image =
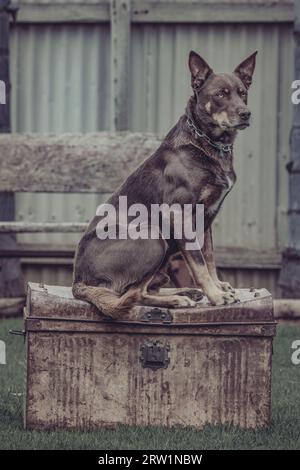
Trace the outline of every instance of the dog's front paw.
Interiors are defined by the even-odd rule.
[[[196,306],[196,301],[195,301],[189,297],[188,297],[184,295],[178,295],[175,301],[174,301],[176,305],[173,306],[178,307],[192,307]]]
[[[229,284],[231,283],[220,281],[219,279],[215,281],[217,288],[225,292],[234,292],[234,288]]]
[[[225,292],[221,290],[217,290],[213,292],[208,294],[207,296],[212,305],[225,305],[234,303],[236,301],[235,296],[233,292]]]
[[[177,295],[188,297],[194,301],[197,302],[203,299],[203,293],[200,289],[192,288],[187,288],[187,290],[182,291]]]

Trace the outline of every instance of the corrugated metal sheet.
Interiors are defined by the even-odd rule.
[[[11,40],[12,121],[13,131],[22,132],[54,133],[95,131],[109,128],[110,113],[109,98],[110,91],[109,72],[110,50],[109,25],[46,25],[40,26],[34,25],[18,26],[12,29]],[[99,202],[97,195],[83,196],[78,195],[18,194],[16,198],[17,220],[46,221],[74,221],[89,220]],[[41,234],[42,235],[19,236],[20,241],[28,242],[71,243],[77,242],[77,235]]]
[[[251,52],[257,49],[259,52],[255,77],[249,100],[253,116],[252,126],[238,137],[235,154],[235,166],[238,177],[236,186],[225,202],[224,207],[216,222],[216,244],[224,246],[240,246],[265,249],[283,245],[286,240],[285,214],[287,201],[287,177],[285,167],[288,157],[288,137],[291,119],[290,85],[293,79],[292,28],[289,24],[225,25],[174,25],[134,25],[132,32],[132,59],[131,68],[130,115],[131,131],[144,131],[167,132],[183,112],[190,90],[187,56],[190,49],[194,49],[203,55],[216,71],[230,71]],[[109,128],[109,72],[110,50],[109,25],[18,25],[13,28],[11,38],[12,118],[14,132],[67,132],[103,130]],[[17,195],[17,219],[59,221],[86,220],[91,217],[99,201],[98,196],[56,195]],[[21,237],[27,241],[72,242],[78,238],[73,235],[31,235]]]
[[[14,131],[21,132],[55,132],[53,133],[95,131],[108,128],[110,116],[109,111],[109,97],[110,91],[109,74],[110,52],[109,25],[18,25],[12,29],[11,38],[11,70],[12,92],[12,126]]]
[[[50,265],[46,263],[35,264],[33,263],[22,264],[22,270],[25,280],[29,282],[44,283],[49,285],[53,285],[70,286],[72,283],[72,266],[63,266],[52,264]]]

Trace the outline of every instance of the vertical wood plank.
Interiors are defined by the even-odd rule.
[[[300,190],[299,192],[300,184],[300,104],[293,106],[293,120],[290,138],[290,161],[287,167],[289,174],[289,183],[288,230],[288,247],[284,252],[281,272],[280,277],[280,283],[283,289],[282,295],[286,298],[300,298]],[[294,38],[294,54],[295,78],[299,78],[300,74],[300,0],[296,0],[295,5]]]
[[[300,190],[299,192],[300,184],[300,105],[294,105],[293,114],[293,122],[290,141],[291,149],[291,163],[288,168],[289,172],[289,209],[288,213],[289,225],[289,244],[290,248],[297,250],[300,256]],[[300,78],[300,0],[295,1],[295,14],[296,12],[294,30],[295,50],[294,54],[295,70],[295,77]]]
[[[131,0],[110,0],[111,27],[111,131],[118,131],[127,130],[129,127],[129,73],[130,51],[131,10]]]
[[[0,0],[0,80],[4,82],[6,95],[5,100],[5,104],[0,104],[0,133],[7,133],[11,131],[10,126],[10,91],[9,68],[9,14],[7,10],[9,4],[8,0]],[[23,283],[19,259],[0,259],[0,297],[21,297],[24,292]],[[15,203],[14,194],[10,193],[0,193],[0,221],[11,221],[15,219]],[[17,243],[14,235],[0,235],[0,249],[4,250],[16,248]]]
[[[5,85],[6,97],[5,104],[0,104],[0,132],[5,133],[10,132],[10,99],[9,67],[9,50],[8,46],[9,32],[9,16],[6,9],[8,2],[7,0],[0,0],[0,79]]]

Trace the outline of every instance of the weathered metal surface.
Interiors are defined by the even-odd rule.
[[[170,364],[168,368],[155,371],[142,367],[139,359],[140,347],[145,339],[145,335],[103,335],[74,333],[70,334],[28,333],[27,338],[27,391],[26,428],[87,428],[118,424],[151,425],[173,426],[177,425],[202,427],[207,423],[226,423],[247,428],[255,428],[268,425],[270,420],[271,360],[271,338],[190,337],[172,336],[170,343]],[[160,339],[150,333],[147,336],[150,342]]]
[[[169,309],[168,310],[172,317],[172,325],[179,323],[196,323],[194,324],[209,322],[250,322],[273,321],[273,302],[270,293],[265,289],[237,289],[236,293],[241,302],[224,306],[218,306],[212,307],[204,296],[198,303],[197,308]],[[88,303],[74,298],[70,287],[56,286],[32,283],[29,283],[27,294],[27,314],[28,318],[53,319],[59,320],[61,319],[79,321],[92,321],[101,323],[105,318],[95,307]],[[141,323],[141,327],[145,327],[144,316],[146,307],[136,307],[122,318],[123,321],[132,321]],[[109,325],[112,323],[106,320],[105,324]],[[148,311],[150,312],[154,309],[149,307]],[[157,326],[155,322],[150,322]]]
[[[140,307],[125,321],[112,322],[104,321],[94,308],[86,303],[73,299],[69,289],[52,286],[40,286],[32,284],[29,288],[26,312],[26,338],[27,360],[25,422],[26,428],[91,428],[121,424],[137,425],[190,426],[200,429],[206,424],[229,424],[246,428],[256,428],[266,426],[270,423],[272,337],[275,333],[272,300],[267,291],[260,290],[261,299],[248,291],[240,291],[241,298],[246,300],[240,304],[221,308],[209,307],[204,300],[194,309],[171,309],[172,323],[154,322],[149,324],[139,320]]]
[[[153,334],[163,336],[170,334],[174,336],[190,336],[194,335],[201,336],[219,336],[254,337],[258,336],[271,337],[275,335],[275,328],[273,323],[267,322],[258,322],[254,324],[250,324],[246,322],[227,322],[214,324],[210,323],[177,323],[168,328],[166,325],[146,324],[132,321],[121,321],[116,324],[108,322],[86,322],[85,326],[75,321],[68,322],[66,319],[63,325],[61,320],[53,319],[34,319],[28,318],[25,323],[26,329],[29,333],[31,332],[54,333],[59,332],[67,334],[71,334],[80,332],[93,334],[97,333],[111,335],[117,333],[122,335],[127,334]],[[198,315],[202,314],[198,310]]]

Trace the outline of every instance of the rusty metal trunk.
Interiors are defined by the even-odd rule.
[[[241,303],[220,307],[209,306],[203,299],[196,308],[167,309],[154,309],[150,307],[137,307],[121,321],[108,321],[91,305],[74,299],[69,288],[29,284],[27,306],[25,310],[26,354],[25,428],[83,428],[87,429],[122,424],[133,425],[190,426],[200,429],[206,424],[229,424],[245,428],[256,428],[266,426],[270,423],[272,341],[276,328],[273,316],[273,303],[270,295],[264,288],[255,293],[245,289],[239,291]]]

